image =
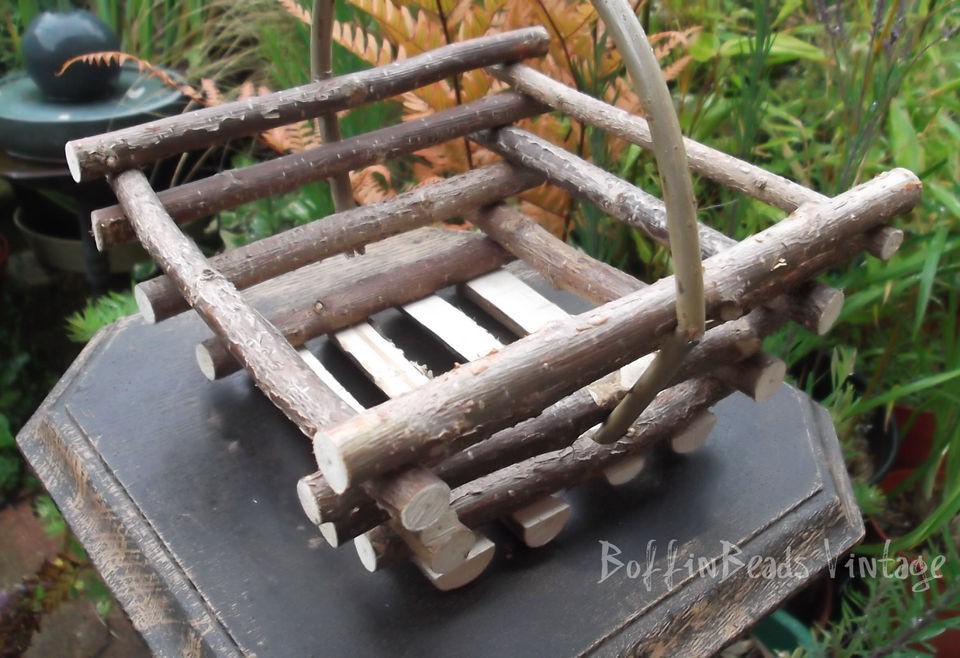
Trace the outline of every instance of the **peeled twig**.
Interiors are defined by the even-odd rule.
[[[492,241],[477,234],[431,229],[421,229],[375,245],[368,255],[347,260],[343,256],[312,266],[313,279],[292,292],[286,290],[285,309],[269,315],[270,321],[293,346],[299,347],[312,338],[353,325],[384,309],[405,304],[424,297],[444,287],[468,280],[495,269],[511,260],[511,256]],[[220,336],[213,336],[198,345],[196,355],[201,370],[211,381],[236,372],[241,367]],[[371,254],[390,255],[390,259],[376,260],[380,256]]]
[[[677,327],[674,335],[665,338],[651,365],[637,381],[594,437],[598,442],[608,443],[622,435],[658,392],[664,388],[678,367],[690,342],[698,340],[705,330],[704,285],[696,216],[696,201],[684,151],[684,144],[677,117],[656,57],[640,23],[626,0],[594,0],[594,4],[612,36],[628,73],[650,119],[653,149],[659,170],[666,211],[676,288]]]
[[[334,0],[314,0],[312,12],[310,50],[311,78],[313,82],[318,82],[332,77],[332,35],[334,16]],[[330,177],[331,194],[335,211],[340,212],[356,206],[348,172],[339,172]],[[336,112],[323,113],[319,118],[320,135],[323,143],[332,143],[340,140],[340,131]]]
[[[628,429],[659,392],[674,376],[693,344],[684,339],[679,333],[664,340],[653,359],[595,434],[591,437],[599,444],[609,444],[619,439]]]
[[[703,334],[705,325],[704,288],[696,215],[696,201],[684,151],[684,144],[675,110],[657,59],[640,23],[627,0],[592,0],[612,38],[649,118],[654,151],[660,175],[667,217],[677,293],[677,331],[681,344],[698,339]]]
[[[629,373],[616,372],[604,377],[547,408],[539,415],[496,433],[487,439],[453,454],[433,466],[433,472],[452,486],[459,486],[491,472],[537,455],[566,447],[609,414],[635,378],[633,364],[625,368]],[[340,494],[335,493],[319,472],[300,479],[297,489],[301,505],[310,520],[319,526],[331,545],[336,546],[385,521],[387,514],[379,509],[357,487]],[[781,326],[785,319],[763,308],[759,308],[739,319],[710,329],[690,354],[677,376],[678,380],[703,375],[721,364],[739,361],[760,350],[763,338]]]

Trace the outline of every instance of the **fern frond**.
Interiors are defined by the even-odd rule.
[[[213,80],[209,78],[202,78],[200,86],[204,96],[204,104],[208,106],[214,106],[222,104],[224,101],[223,95]]]
[[[257,94],[255,88],[253,81],[247,80],[241,84],[238,93],[238,100],[243,100],[251,97]]]
[[[405,43],[408,39],[415,25],[415,20],[407,7],[398,7],[390,0],[351,0],[352,5],[376,20],[385,37],[398,45]]]
[[[686,55],[681,57],[663,69],[664,78],[668,81],[675,80],[683,71],[692,61],[692,56]]]
[[[192,86],[178,82],[165,71],[154,66],[149,62],[131,54],[117,51],[102,51],[77,56],[66,61],[55,75],[60,77],[72,66],[78,63],[83,63],[94,66],[121,66],[130,62],[135,63],[141,73],[145,73],[156,78],[169,87],[177,90],[190,99],[200,104],[204,104],[203,96]]]
[[[455,14],[450,16],[450,25],[458,25],[458,40],[465,40],[485,35],[493,29],[497,18],[507,4],[509,0],[488,0],[480,4],[464,3],[459,3],[455,10]]]
[[[470,19],[470,15],[474,8],[474,4],[473,0],[460,0],[448,11],[445,10],[450,24],[453,25],[458,25]]]
[[[396,192],[392,189],[392,178],[390,170],[385,165],[372,165],[361,170],[350,173],[351,184],[355,197],[360,203],[365,205],[396,196]]]
[[[298,20],[308,25],[312,25],[312,20],[311,13],[307,10],[295,0],[276,0],[286,11],[289,14]]]
[[[332,27],[332,37],[334,41],[342,46],[373,66],[381,66],[391,63],[397,59],[391,44],[387,41],[380,41],[375,37],[364,32],[361,28],[335,20]]]
[[[444,80],[419,89],[405,93],[401,96],[404,106],[416,110],[415,108],[422,108],[424,103],[429,110],[436,111],[456,106],[456,95],[452,87]],[[420,112],[417,116],[404,115],[404,119],[417,118],[424,113]],[[415,101],[410,97],[414,96],[419,100]]]
[[[696,26],[686,30],[680,31],[667,31],[654,34],[650,36],[649,40],[654,49],[654,53],[658,60],[664,59],[679,47],[687,47],[693,39],[699,32],[701,28]]]

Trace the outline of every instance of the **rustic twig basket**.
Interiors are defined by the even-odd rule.
[[[196,348],[200,368],[212,380],[244,367],[260,388],[313,442],[320,470],[297,485],[303,508],[333,546],[353,538],[370,571],[407,554],[441,590],[472,581],[489,564],[494,548],[475,528],[498,519],[507,520],[531,547],[549,542],[562,528],[570,509],[552,494],[599,476],[620,484],[639,471],[644,453],[660,442],[684,453],[702,443],[711,426],[709,407],[736,389],[762,400],[782,382],[783,364],[760,351],[763,337],[789,320],[822,334],[837,320],[843,293],[812,282],[813,276],[864,251],[888,259],[903,237],[884,222],[916,205],[921,185],[913,173],[897,169],[832,199],[693,141],[685,141],[689,166],[702,175],[791,213],[782,223],[739,243],[706,226],[699,226],[709,329],[685,358],[673,386],[662,392],[621,441],[605,446],[592,441],[590,433],[626,393],[661,338],[676,325],[673,280],[644,284],[563,244],[505,201],[542,182],[558,185],[662,243],[668,240],[662,201],[510,123],[546,111],[561,111],[647,148],[651,142],[648,123],[549,79],[517,61],[545,53],[550,36],[540,27],[450,45],[394,64],[70,143],[66,155],[77,181],[107,175],[120,204],[93,213],[94,234],[101,249],[137,237],[167,274],[137,287],[138,304],[147,321],[160,321],[192,306],[215,333]],[[176,225],[182,222],[464,135],[497,152],[506,160],[366,207],[349,208],[318,221],[207,260]],[[482,66],[514,89],[413,121],[154,193],[138,167],[153,160],[310,117],[327,116]],[[457,354],[463,365],[432,377],[416,367],[367,320],[373,313],[398,306]],[[329,333],[391,400],[364,410],[303,346],[307,339]],[[571,291],[598,306],[587,313],[569,317],[501,267],[518,258],[559,288]],[[505,346],[434,292],[454,284],[522,339]],[[268,318],[255,311],[237,290],[284,276],[287,295]],[[421,228],[463,214],[483,233]],[[368,245],[365,256],[345,256]]]

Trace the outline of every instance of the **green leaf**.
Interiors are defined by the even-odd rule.
[[[861,414],[872,409],[930,388],[941,385],[960,376],[960,368],[922,378],[904,385],[897,386],[883,394],[862,399],[850,408],[850,415]]]
[[[891,101],[888,118],[888,127],[891,143],[891,150],[897,165],[907,168],[915,172],[921,171],[923,167],[922,160],[922,152],[919,146],[919,141],[909,113],[906,109],[902,99],[896,98]]]
[[[777,15],[771,27],[775,27],[779,25],[785,20],[791,16],[795,11],[803,6],[803,0],[786,0]]]
[[[960,628],[960,617],[951,617],[953,618],[939,619],[925,626],[916,633],[912,639],[915,642],[926,642],[938,636],[949,629]]]
[[[941,226],[936,232],[926,248],[924,264],[921,271],[913,331],[913,337],[917,338],[926,314],[926,310],[930,300],[941,257],[944,251],[947,235],[948,226]]]
[[[709,61],[718,55],[720,47],[720,39],[715,33],[709,32],[704,32],[690,45],[688,53],[695,62],[702,63]]]
[[[935,180],[925,184],[925,186],[936,199],[937,201],[941,203],[946,210],[952,214],[955,219],[960,219],[960,202],[956,194],[952,193]]]
[[[822,49],[791,35],[781,32],[773,35],[772,42],[767,60],[767,64],[781,64],[799,60],[804,60],[821,63],[827,61]],[[719,49],[719,55],[727,57],[732,57],[751,54],[753,38],[749,36],[740,36],[724,42]]]

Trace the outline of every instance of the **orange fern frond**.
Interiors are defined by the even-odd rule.
[[[204,96],[204,104],[208,106],[214,106],[222,104],[224,101],[223,94],[212,79],[208,78],[202,78],[200,86]]]
[[[248,99],[256,94],[255,87],[253,81],[247,80],[241,84],[239,89],[237,98],[240,100]]]
[[[373,66],[382,66],[390,63],[398,59],[389,41],[380,41],[376,38],[366,33],[359,27],[334,21],[332,28],[332,37],[334,41],[342,46]]]
[[[307,10],[295,0],[276,0],[286,11],[289,14],[298,20],[308,25],[312,25],[312,20],[311,13]]]
[[[679,47],[687,47],[694,38],[699,33],[700,29],[699,25],[682,31],[667,31],[654,34],[649,37],[649,41],[654,48],[654,53],[658,60],[662,60]]]
[[[373,165],[358,171],[350,172],[350,179],[354,194],[358,202],[365,205],[396,196],[396,192],[392,189],[392,179],[390,170],[385,165]]]
[[[458,40],[465,40],[482,36],[494,29],[498,17],[508,3],[508,0],[489,0],[479,4],[474,4],[470,2],[461,2],[449,18],[450,25],[458,25]]]
[[[664,78],[668,81],[676,79],[691,62],[693,57],[686,55],[681,57],[663,69]]]
[[[424,114],[423,110],[424,106],[429,110],[436,111],[453,107],[456,103],[456,95],[452,87],[444,80],[413,91],[404,93],[401,97],[404,107],[409,107],[412,112],[411,116],[405,113],[404,119],[417,118]]]
[[[408,41],[415,25],[415,21],[409,9],[403,6],[398,7],[390,0],[351,0],[351,4],[371,17],[376,20],[385,37],[394,43],[399,45]]]
[[[179,82],[162,69],[154,66],[149,62],[134,55],[117,51],[102,51],[77,56],[66,61],[55,75],[60,77],[72,66],[78,63],[83,63],[94,66],[121,66],[130,62],[135,63],[140,71],[158,79],[167,86],[180,91],[183,95],[200,104],[204,104],[203,96],[192,86]]]
[[[408,91],[401,96],[403,109],[403,120],[413,120],[427,115],[432,112],[431,108],[427,101],[417,94]]]
[[[460,0],[446,13],[450,25],[459,25],[463,22],[469,20],[471,14],[474,9],[475,3],[471,0]]]

